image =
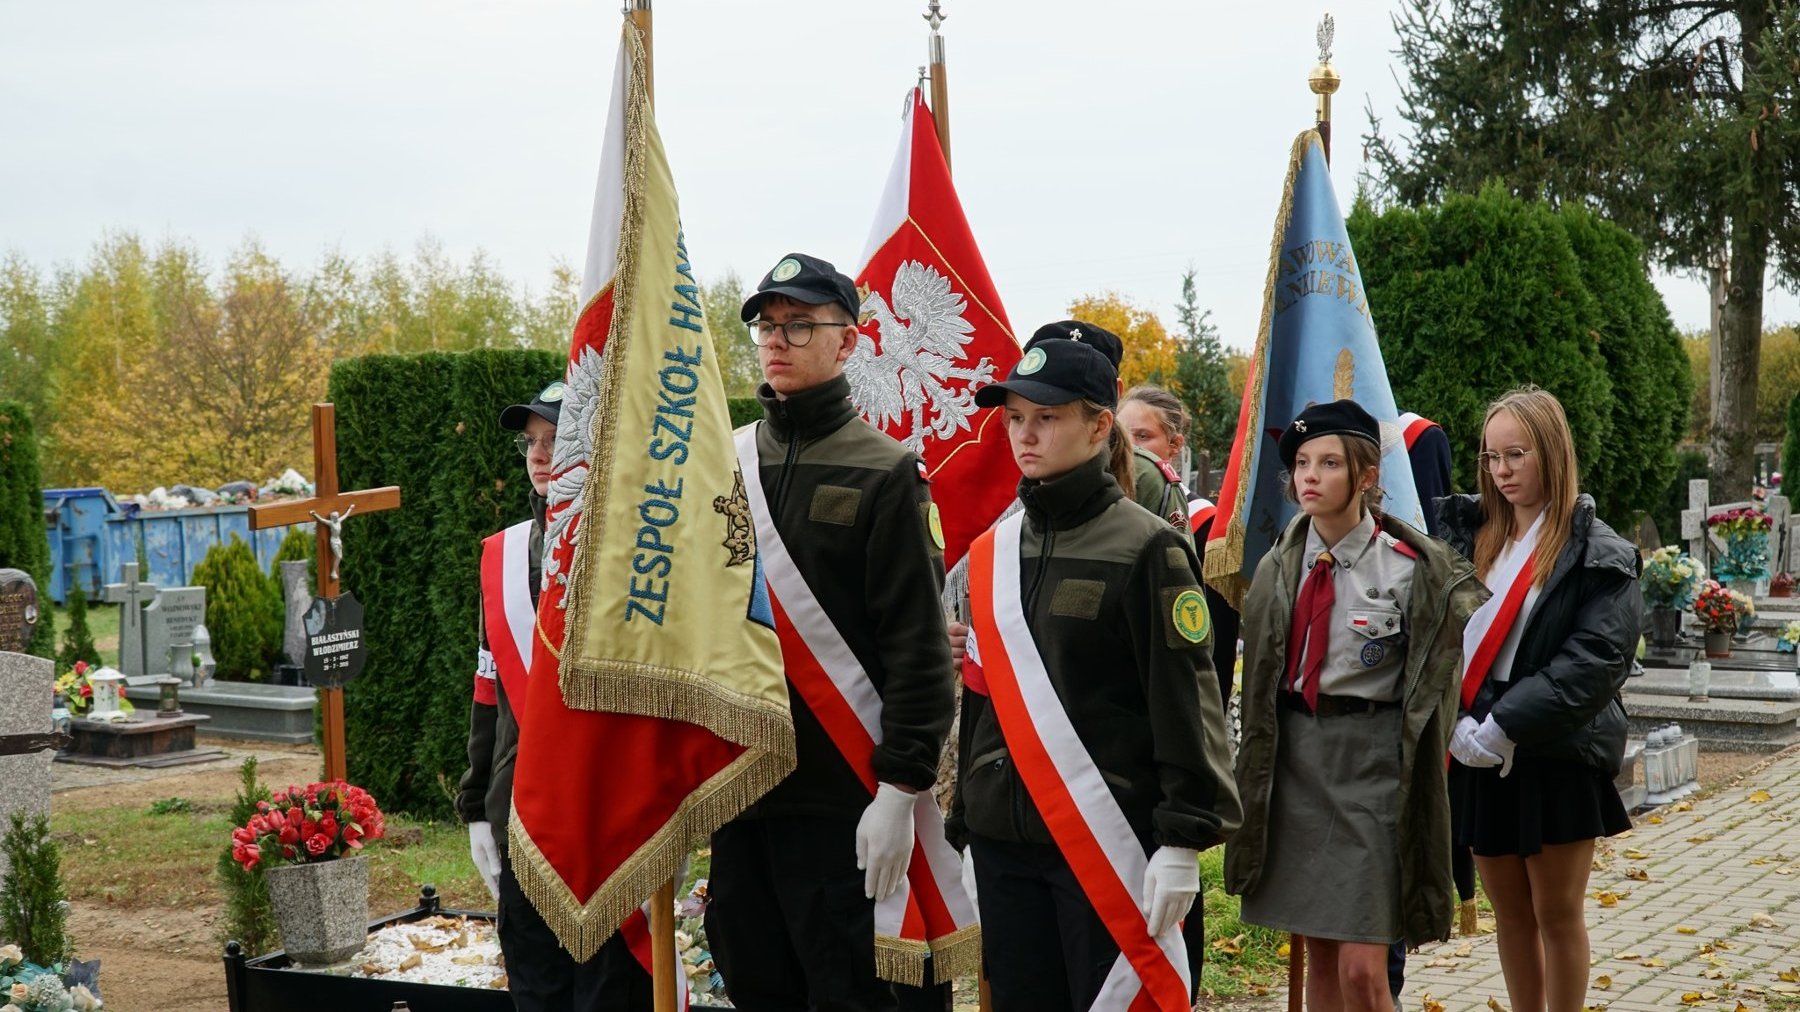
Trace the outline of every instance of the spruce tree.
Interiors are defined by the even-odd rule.
[[[40,815],[28,820],[22,812],[12,813],[11,825],[0,844],[11,866],[0,887],[0,937],[20,946],[26,960],[44,966],[60,963],[70,956],[74,947],[67,933],[65,908],[66,890],[60,874],[60,851],[50,836],[47,817]]]
[[[88,623],[86,593],[77,582],[69,592],[67,600],[68,626],[63,635],[62,646],[56,657],[58,669],[71,669],[77,661],[84,661],[95,668],[102,663]]]
[[[263,681],[270,675],[272,660],[280,646],[282,627],[277,593],[247,543],[234,534],[229,542],[214,545],[193,572],[193,583],[206,587],[206,626],[212,637],[213,651],[217,664],[216,677],[228,680]]]

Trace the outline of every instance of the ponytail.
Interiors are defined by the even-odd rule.
[[[1129,437],[1116,421],[1109,435],[1109,460],[1108,469],[1127,496],[1133,497],[1135,488],[1133,447]]]

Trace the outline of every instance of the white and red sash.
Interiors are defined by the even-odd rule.
[[[1195,533],[1216,515],[1217,508],[1215,504],[1203,497],[1198,497],[1189,501],[1188,506],[1188,516],[1190,533]]]
[[[1101,773],[1078,736],[1038,652],[1020,596],[1020,541],[1023,513],[998,523],[972,545],[969,555],[973,630],[969,642],[976,647],[987,691],[1016,770],[1080,886],[1121,951],[1091,1009],[1099,1011],[1185,1012],[1189,1007],[1189,964],[1178,926],[1152,938],[1140,903],[1148,858]]]
[[[1405,412],[1399,415],[1399,424],[1402,428],[1404,445],[1409,452],[1413,447],[1420,435],[1429,428],[1438,427],[1437,423],[1415,413]]]
[[[536,617],[529,585],[530,562],[529,551],[532,520],[526,520],[487,537],[483,542],[480,575],[482,593],[484,629],[493,664],[509,698],[516,716],[523,711]]]
[[[873,752],[881,741],[882,700],[873,683],[799,571],[772,519],[761,481],[755,424],[738,430],[735,443],[756,530],[757,546],[770,594],[787,677],[873,798],[877,785],[872,766]],[[917,793],[914,810],[915,846],[906,877],[893,895],[875,905],[877,971],[883,978],[911,984],[922,983],[924,956],[929,950],[939,983],[975,966],[980,944],[975,907],[962,888],[960,858],[945,838],[942,815],[930,791]]]
[[[492,680],[496,672],[511,703],[514,720],[522,720],[536,618],[535,607],[531,598],[529,553],[533,521],[526,520],[487,537],[483,542],[480,573],[484,626],[488,647],[482,660],[489,672],[477,671],[476,700],[493,703],[494,698],[483,699],[482,677]],[[618,929],[629,950],[646,973],[654,973],[647,904],[624,921]],[[688,1008],[686,979],[676,952],[677,1010]]]
[[[1464,663],[1461,690],[1461,706],[1465,711],[1471,707],[1520,614],[1534,581],[1535,571],[1535,549],[1545,514],[1541,513],[1503,565],[1497,567],[1490,573],[1486,582],[1490,590],[1500,590],[1474,612],[1467,624],[1463,636]]]

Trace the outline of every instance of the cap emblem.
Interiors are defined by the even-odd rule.
[[[1307,426],[1306,421],[1298,419],[1294,421],[1293,425],[1296,431],[1303,434],[1307,432]]]
[[[802,268],[799,262],[793,258],[789,257],[782,260],[774,267],[770,274],[771,280],[778,282],[786,282],[799,274]]]
[[[1082,331],[1078,328],[1072,328],[1069,334],[1069,339],[1078,342],[1082,340],[1083,336]]]
[[[1043,349],[1034,347],[1028,350],[1017,367],[1017,373],[1022,376],[1032,375],[1041,370],[1046,363],[1047,357]]]
[[[560,402],[565,396],[565,385],[561,380],[550,384],[538,395],[537,400],[548,403]]]

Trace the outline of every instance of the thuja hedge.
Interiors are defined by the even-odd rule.
[[[33,628],[26,651],[46,659],[55,657],[54,624],[49,617],[49,592],[50,562],[41,491],[39,447],[28,408],[17,402],[0,400],[0,567],[16,568],[29,574],[37,586],[41,610],[40,619]]]
[[[1584,489],[1595,495],[1602,517],[1625,530],[1634,512],[1656,510],[1676,472],[1674,449],[1685,426],[1692,376],[1665,307],[1646,275],[1641,246],[1622,230],[1582,209],[1519,199],[1491,186],[1479,194],[1450,196],[1439,206],[1375,211],[1361,201],[1347,221],[1398,406],[1440,422],[1452,441],[1455,486],[1473,491],[1482,420],[1490,400],[1512,388],[1532,382],[1561,399],[1573,430]]]
[[[335,405],[340,485],[347,490],[398,484],[402,491],[401,509],[353,517],[344,526],[343,586],[364,604],[368,662],[361,676],[344,690],[349,779],[371,791],[386,809],[425,815],[449,815],[449,791],[466,765],[466,742],[476,650],[481,538],[530,515],[524,462],[496,420],[504,405],[525,402],[563,372],[564,356],[542,351],[484,350],[463,353],[365,357],[338,362],[333,368],[328,390]]]

